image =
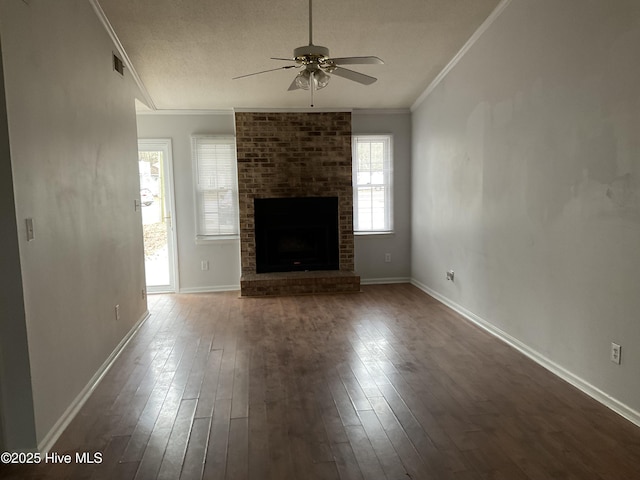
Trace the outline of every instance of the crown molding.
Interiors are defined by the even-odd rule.
[[[502,13],[511,2],[511,0],[502,0],[484,22],[480,26],[446,66],[435,78],[421,95],[415,100],[410,109],[412,112],[416,110],[432,92],[447,75],[459,62],[470,49],[488,29],[493,23]]]
[[[407,114],[412,112],[409,108],[399,108],[377,109],[355,108],[352,113],[355,115],[386,115]]]
[[[353,113],[353,108],[329,108],[307,107],[305,108],[234,108],[232,111],[242,113]]]
[[[255,113],[311,113],[316,112],[321,113],[334,112],[350,112],[355,115],[384,115],[407,114],[411,113],[410,108],[368,109],[345,109],[323,108],[246,108],[215,109],[160,109],[152,110],[142,109],[137,111],[137,115],[228,115],[236,112]]]
[[[89,0],[97,16],[114,44],[117,51],[123,61],[125,66],[129,71],[135,83],[139,89],[147,106],[152,110],[156,110],[155,104],[152,98],[139,76],[118,37],[108,19],[98,0]]]
[[[135,113],[138,115],[233,115],[234,112],[233,109],[157,109],[155,110],[139,110]]]

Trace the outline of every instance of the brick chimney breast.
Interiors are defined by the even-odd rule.
[[[254,198],[313,197],[338,197],[340,250],[339,257],[339,276],[353,274],[354,266],[353,205],[351,131],[351,112],[292,113],[273,113],[235,112],[238,175],[241,255],[243,295],[248,294],[243,287],[247,280],[256,276],[256,250],[254,220]],[[298,271],[285,282],[292,284],[291,278],[302,275]],[[323,279],[321,284],[326,285],[332,282]],[[342,278],[337,284],[345,283]]]

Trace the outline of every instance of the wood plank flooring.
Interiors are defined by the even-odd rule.
[[[57,453],[101,452],[102,464],[2,467],[0,477],[27,479],[237,479],[470,480],[487,479],[526,480],[575,479],[615,480],[640,478],[640,429],[578,391],[411,285],[363,286],[363,293],[355,294],[269,298],[238,298],[237,292],[206,294],[149,296],[151,315],[53,448]]]

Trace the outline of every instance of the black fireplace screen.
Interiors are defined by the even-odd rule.
[[[256,269],[258,273],[315,270],[339,270],[339,222],[337,197],[294,197],[292,198],[278,198],[254,199],[256,254]]]

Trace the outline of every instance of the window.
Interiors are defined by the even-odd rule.
[[[366,233],[389,232],[393,231],[392,200],[392,166],[391,143],[392,137],[388,135],[372,135],[362,136],[358,135],[353,137],[353,174],[354,196],[354,229],[356,233]]]
[[[196,190],[196,233],[197,239],[236,236],[239,232],[235,138],[227,136],[193,136],[192,141],[192,152],[194,163]]]

